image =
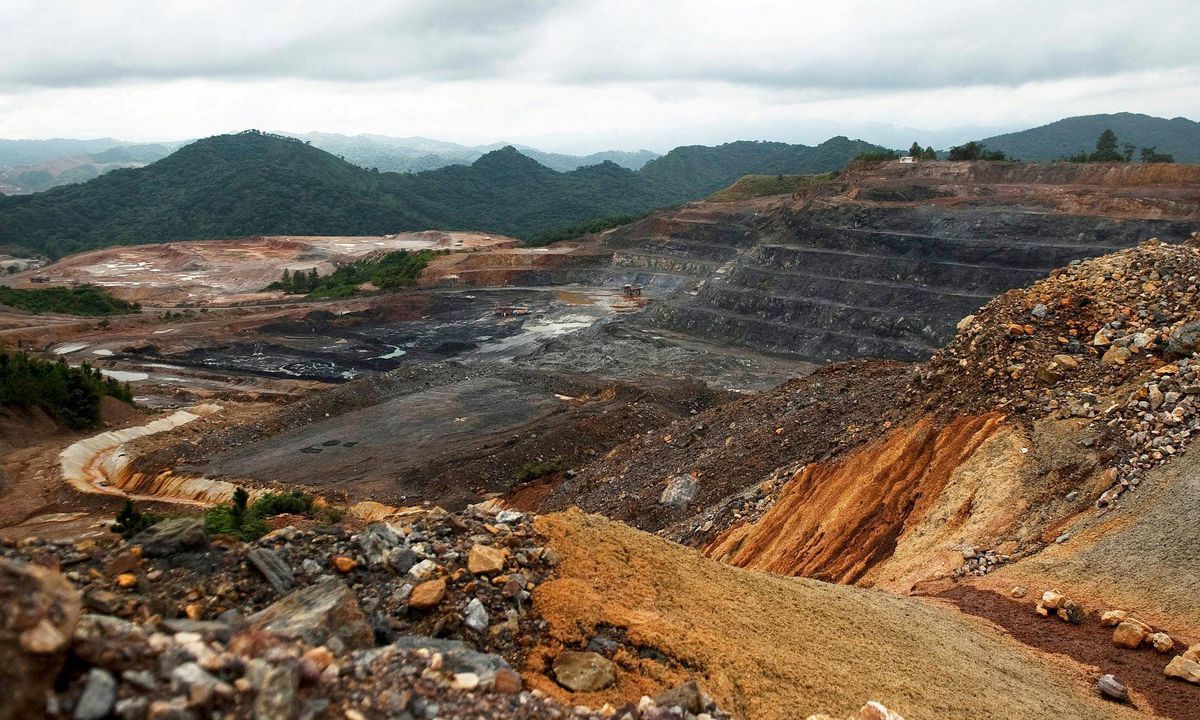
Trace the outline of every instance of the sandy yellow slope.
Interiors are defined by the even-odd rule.
[[[1058,720],[1145,717],[1095,698],[1087,670],[1055,663],[1001,636],[993,627],[928,602],[879,591],[776,576],[719,564],[694,551],[614,522],[574,511],[541,517],[536,526],[562,556],[559,578],[541,585],[535,592],[535,607],[548,622],[557,646],[539,648],[530,663],[535,686],[562,695],[548,679],[535,677],[539,663],[563,646],[579,648],[602,625],[627,631],[626,648],[641,648],[641,659],[632,651],[617,655],[622,666],[621,683],[613,690],[564,700],[593,704],[622,701],[684,676],[694,676],[738,717],[768,720],[805,717],[812,712],[848,715],[870,699],[878,700],[912,720],[1054,718]],[[674,667],[644,657],[660,651]]]

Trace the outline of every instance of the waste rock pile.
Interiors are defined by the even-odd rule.
[[[411,509],[391,520],[353,528],[307,524],[284,525],[251,543],[206,533],[201,518],[181,517],[162,521],[128,540],[24,541],[0,545],[0,662],[3,680],[19,690],[0,712],[2,720],[43,716],[81,720],[182,720],[206,718],[308,719],[325,718],[627,718],[637,720],[722,717],[706,698],[677,707],[648,699],[631,708],[569,708],[535,690],[527,690],[518,669],[544,626],[531,611],[531,590],[550,576],[557,561],[553,551],[540,545],[525,514],[490,506],[453,514],[437,509]]]

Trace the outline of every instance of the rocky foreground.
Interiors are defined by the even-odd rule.
[[[286,525],[249,544],[226,536],[208,537],[198,518],[177,518],[154,525],[128,541],[69,543],[28,540],[0,549],[0,676],[7,693],[0,718],[54,717],[81,720],[186,720],[190,718],[347,718],[695,718],[701,720],[725,717],[694,682],[627,707],[571,708],[526,687],[518,670],[546,625],[530,612],[530,591],[554,571],[555,553],[539,545],[526,516],[518,512],[475,510],[459,514],[424,510],[390,523],[375,522],[352,533],[340,527]],[[559,653],[550,672],[569,691],[598,691],[614,681],[613,647]]]

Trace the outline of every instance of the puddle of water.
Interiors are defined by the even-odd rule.
[[[114,354],[112,350],[106,349],[98,349],[92,351],[92,354],[99,356],[110,356]]]
[[[69,344],[54,349],[53,352],[56,355],[64,355],[76,352],[83,349],[87,348],[88,344]]]
[[[104,376],[109,377],[122,382],[128,382],[145,380],[149,378],[149,374],[142,372],[128,371],[105,369],[99,369]]]
[[[377,356],[375,359],[394,359],[407,354],[407,351],[397,346],[392,346],[393,350],[389,353]]]

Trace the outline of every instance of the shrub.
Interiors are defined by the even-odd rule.
[[[561,469],[565,461],[560,455],[547,460],[535,461],[526,464],[517,472],[517,480],[521,482],[531,481],[556,472]]]
[[[248,505],[249,495],[245,489],[239,487],[235,491],[230,505],[215,506],[205,513],[205,529],[210,534],[225,534],[237,537],[244,541],[250,541],[260,538],[269,531],[266,518],[281,514],[297,514],[309,516],[313,510],[313,498],[309,495],[296,491],[285,493],[265,493]]]
[[[150,512],[142,512],[136,509],[131,500],[127,500],[121,511],[117,514],[115,523],[112,527],[112,531],[120,535],[127,540],[149,527],[163,520],[163,516]]]

